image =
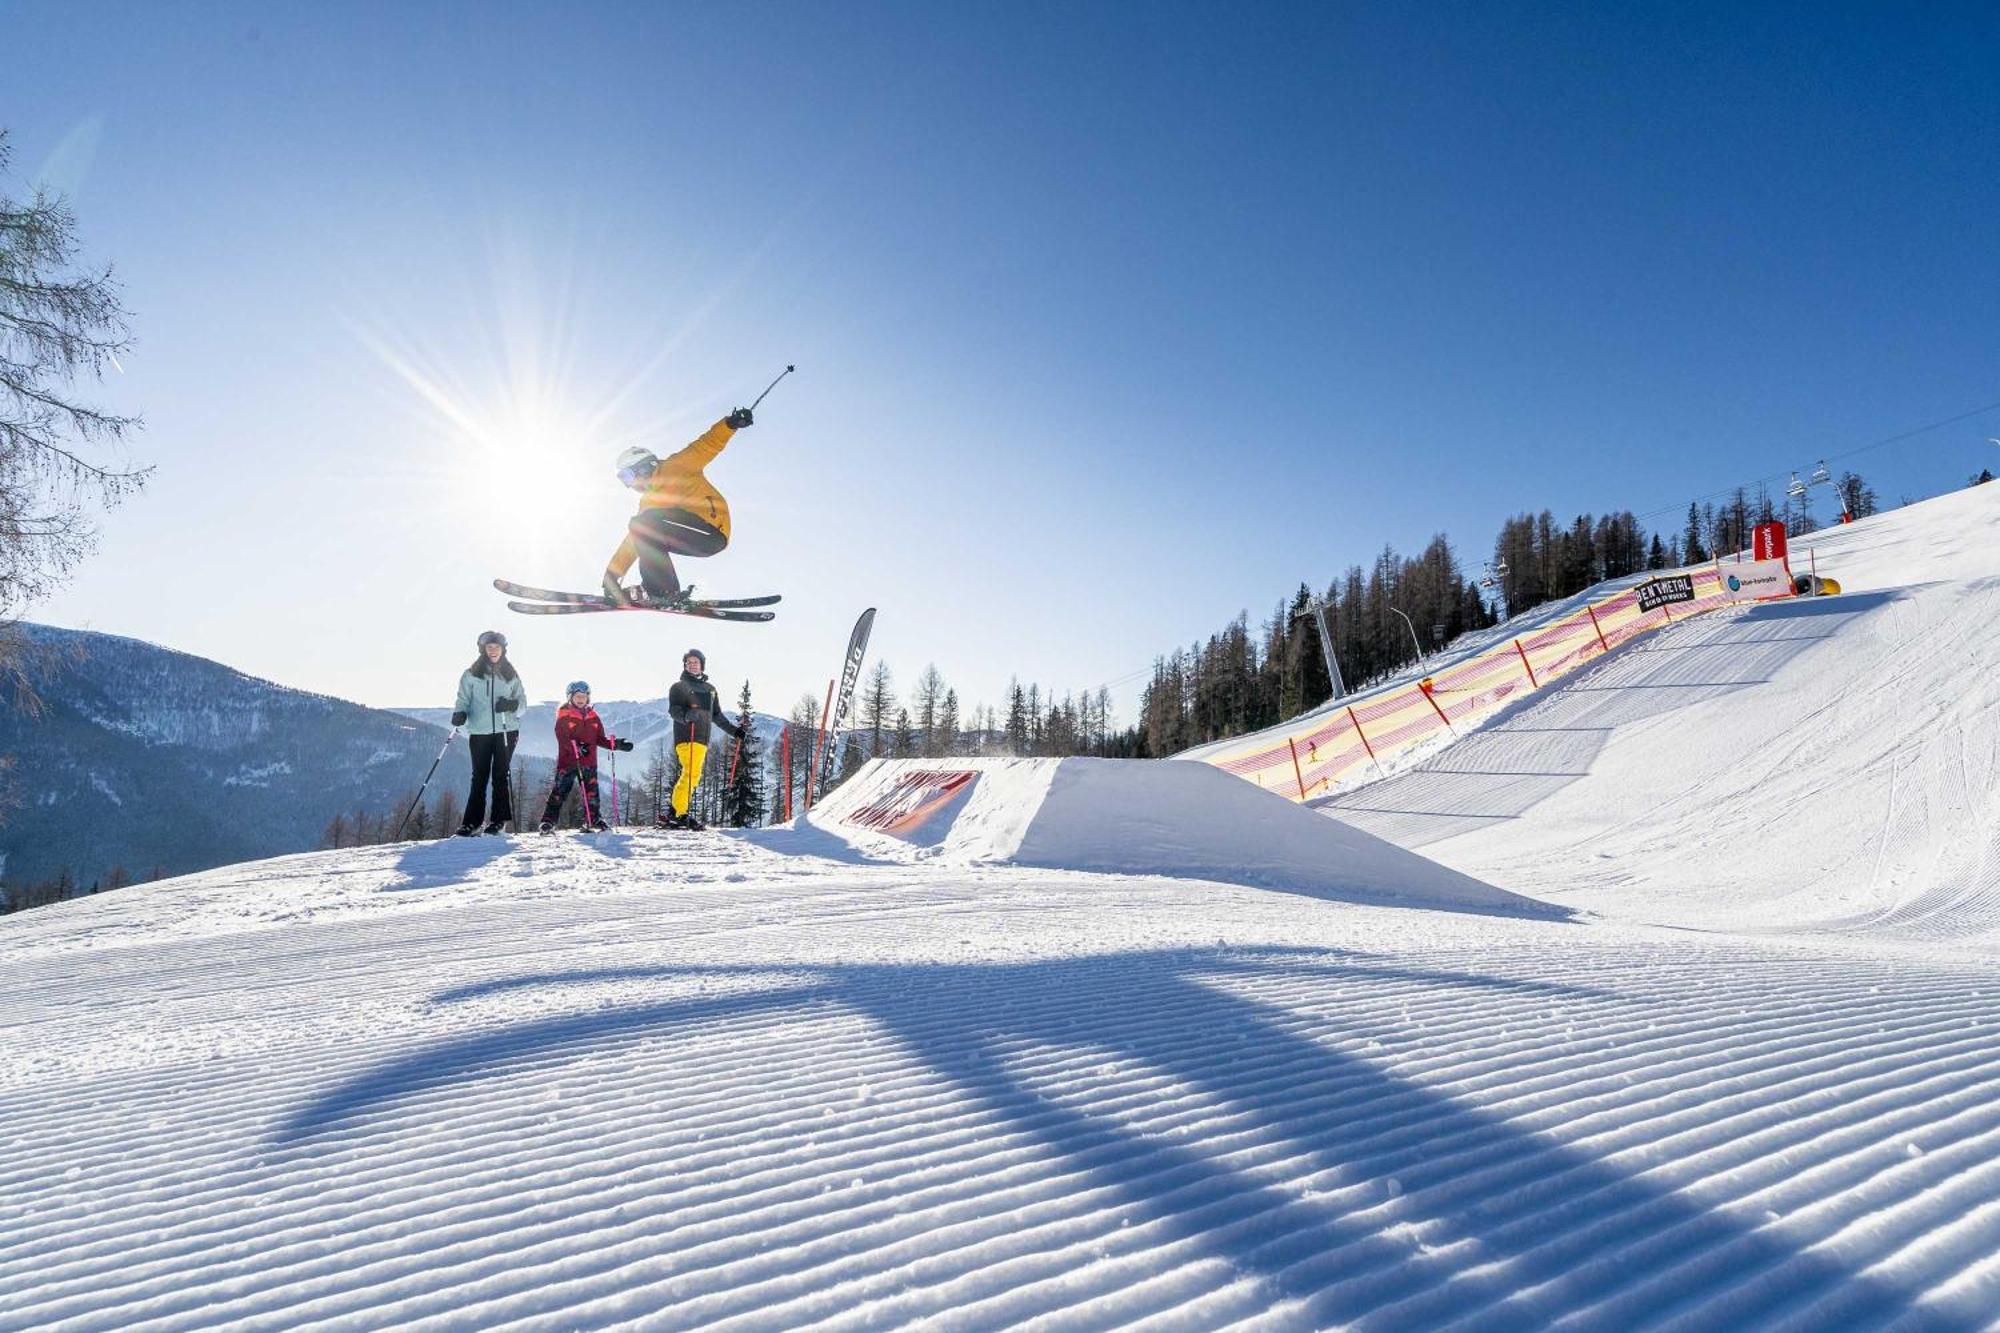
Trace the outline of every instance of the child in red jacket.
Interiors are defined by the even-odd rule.
[[[557,749],[557,774],[538,828],[542,834],[551,834],[556,819],[573,786],[581,781],[585,828],[599,832],[608,830],[599,801],[595,750],[599,748],[630,752],[634,743],[610,736],[590,704],[590,687],[586,681],[572,681],[568,687],[568,702],[558,710],[555,725]]]

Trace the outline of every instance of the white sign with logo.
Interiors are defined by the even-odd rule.
[[[1759,600],[1793,595],[1792,579],[1784,562],[1775,560],[1734,563],[1724,562],[1717,567],[1724,595],[1734,600]]]

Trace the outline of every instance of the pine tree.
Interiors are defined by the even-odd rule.
[[[729,783],[724,821],[731,827],[751,827],[761,823],[765,808],[765,791],[749,683],[745,680],[739,694],[737,723],[742,733],[732,749],[731,759],[735,772]]]
[[[1010,679],[1007,714],[1003,734],[1005,748],[1008,754],[1018,756],[1027,755],[1028,737],[1027,710],[1025,695],[1017,679]]]
[[[1842,474],[1837,484],[1846,511],[1856,520],[1871,516],[1879,512],[1879,501],[1876,493],[1859,474],[1849,471]]]
[[[433,826],[440,837],[453,835],[459,824],[461,809],[457,793],[448,788],[440,792],[437,800]]]
[[[789,720],[792,743],[791,762],[785,780],[792,794],[792,808],[795,814],[803,810],[808,791],[817,787],[816,782],[809,778],[819,742],[819,729],[822,706],[821,698],[808,691],[800,697],[791,710]]]
[[[678,762],[672,754],[668,735],[662,735],[651,747],[633,801],[633,818],[644,825],[654,823],[671,812],[672,773]]]
[[[955,755],[960,749],[960,733],[959,700],[955,689],[947,689],[940,707],[937,722],[937,747],[934,752],[939,755]]]
[[[131,336],[111,271],[78,270],[76,221],[66,202],[37,190],[22,202],[0,194],[0,431],[0,624],[12,623],[14,611],[58,586],[92,545],[92,530],[83,510],[86,496],[110,505],[144,485],[148,471],[126,469],[91,456],[99,445],[114,444],[138,422],[87,406],[68,395],[69,386],[83,376],[96,377],[131,346]],[[0,173],[10,159],[5,131],[0,131]]]
[[[901,758],[913,757],[917,751],[918,741],[908,710],[900,707],[896,714],[893,736],[891,742],[891,750],[894,757]]]
[[[1682,563],[1688,565],[1702,563],[1710,558],[1702,539],[1702,520],[1699,508],[1695,502],[1691,502],[1688,510],[1687,525],[1682,544]]]
[[[939,714],[947,687],[935,663],[931,663],[920,673],[915,688],[915,722],[920,753],[926,757],[933,757],[944,752],[939,737]]]
[[[858,726],[869,735],[868,752],[872,757],[884,754],[884,733],[892,723],[897,704],[892,675],[886,663],[879,661],[870,670],[861,693]]]

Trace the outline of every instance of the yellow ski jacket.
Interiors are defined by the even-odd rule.
[[[727,537],[730,532],[730,515],[726,500],[704,475],[705,466],[716,458],[736,432],[722,419],[691,443],[658,463],[640,500],[640,509],[685,509],[714,526]],[[615,579],[622,578],[638,558],[636,544],[628,531],[607,566],[607,574]]]

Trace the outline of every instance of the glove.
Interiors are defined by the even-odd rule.
[[[495,700],[493,707],[495,714],[516,712],[519,706],[518,701],[510,698],[500,698]]]
[[[620,738],[613,741],[613,748],[618,751],[625,752],[631,752],[634,748],[634,744],[631,740]]]
[[[454,711],[451,716],[451,724],[454,729],[459,728],[464,726],[467,720],[467,714],[463,711]]]
[[[737,431],[753,425],[753,418],[750,408],[738,408],[725,418],[725,424]]]

